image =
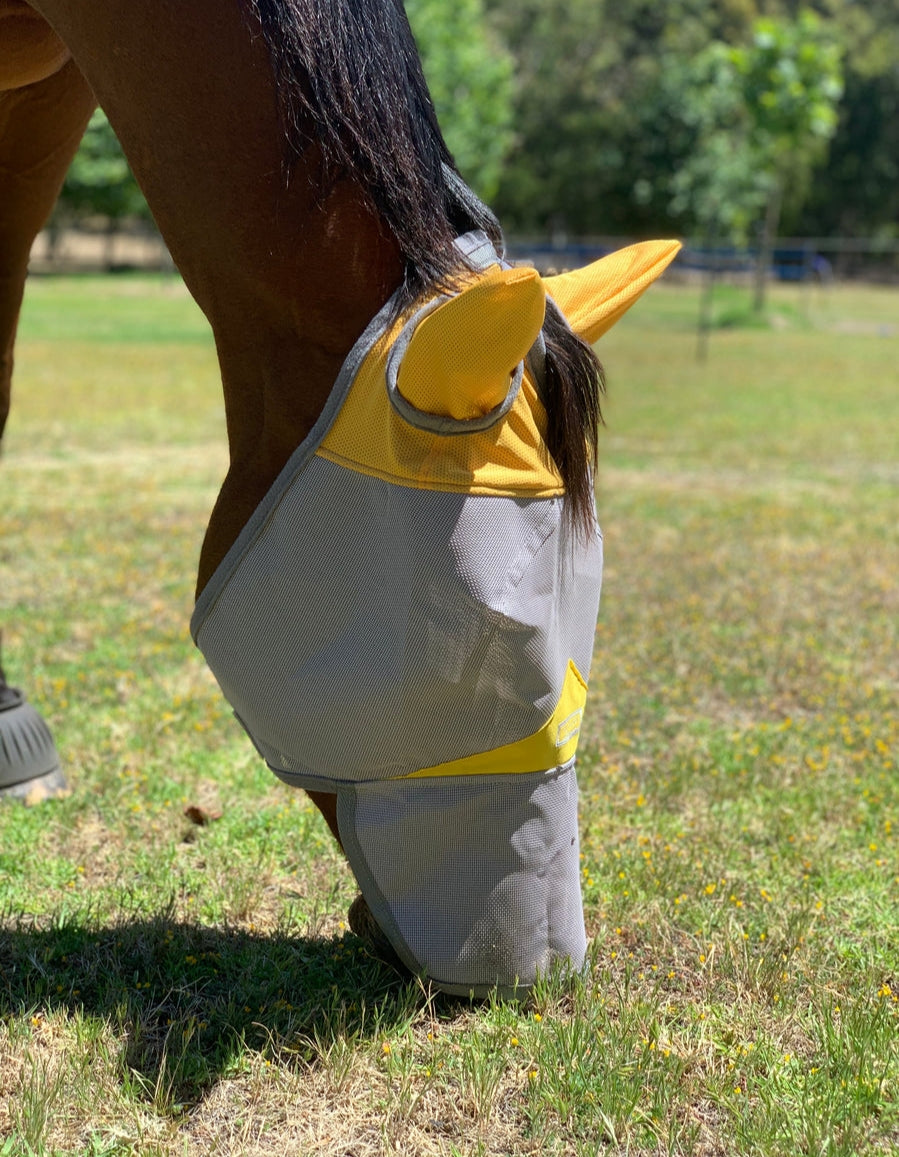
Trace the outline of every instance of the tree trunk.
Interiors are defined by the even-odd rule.
[[[104,240],[103,249],[103,266],[106,273],[112,272],[115,267],[115,257],[116,241],[120,227],[119,222],[116,218],[108,217],[105,223],[103,236]]]
[[[764,309],[768,277],[772,262],[779,224],[783,193],[782,179],[778,176],[768,196],[763,231],[755,270],[754,289],[754,310],[759,313]]]
[[[700,306],[698,322],[696,356],[698,362],[703,364],[707,361],[709,338],[713,316],[713,300],[719,265],[719,258],[717,250],[717,236],[713,236],[708,242],[708,264],[704,273],[700,299]]]

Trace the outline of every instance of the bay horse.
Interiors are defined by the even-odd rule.
[[[242,722],[276,775],[307,790],[349,858],[366,898],[354,905],[352,924],[386,955],[452,993],[519,990],[558,959],[576,966],[584,959],[573,764],[599,592],[601,540],[594,518],[593,480],[603,376],[591,344],[668,264],[677,243],[640,245],[584,274],[545,279],[507,265],[498,221],[461,180],[440,132],[402,0],[0,0],[0,430],[8,412],[14,340],[31,245],[50,211],[95,104],[109,117],[183,280],[212,327],[222,377],[230,461],[200,552],[194,635]],[[317,593],[330,631],[313,645],[314,625],[291,611]],[[330,554],[356,567],[328,603]],[[553,683],[535,657],[538,638],[560,659]],[[23,702],[0,675],[0,720]],[[347,706],[345,688],[364,685],[369,699]],[[395,667],[412,648],[419,666],[397,677]],[[338,507],[354,527],[340,531]],[[382,610],[384,592],[401,592]]]

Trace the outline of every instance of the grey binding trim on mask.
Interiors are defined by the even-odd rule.
[[[526,366],[530,373],[541,401],[546,409],[547,403],[545,379],[546,344],[542,328],[526,358]]]
[[[195,644],[203,622],[234,571],[262,528],[274,512],[281,498],[289,489],[292,479],[305,468],[323,441],[337,417],[362,364],[387,327],[394,312],[399,294],[395,293],[371,321],[353,347],[344,362],[320,415],[307,436],[292,454],[272,485],[244,526],[198,597],[190,622],[190,631]]]
[[[456,171],[443,161],[441,167],[442,174],[448,188],[455,197],[458,204],[465,208],[472,219],[485,218],[490,222],[497,235],[502,239],[502,229],[499,221],[493,212],[473,191]],[[501,258],[505,257],[505,250],[502,251]]]
[[[494,246],[485,232],[481,230],[475,230],[455,238],[454,245],[464,256],[467,264],[474,270],[481,271],[485,270],[492,265],[498,264],[505,268],[509,265],[498,255]]]
[[[394,410],[407,423],[420,430],[445,436],[468,434],[488,430],[504,417],[514,404],[523,379],[524,363],[520,362],[512,373],[508,392],[504,400],[485,414],[469,419],[457,419],[449,416],[432,414],[418,409],[403,396],[398,387],[398,378],[402,361],[408,349],[418,325],[450,298],[442,296],[429,301],[405,325],[390,350],[386,368],[386,385],[389,399]]]
[[[295,450],[270,488],[246,523],[198,597],[190,622],[190,631],[195,644],[204,620],[242,558],[288,488],[292,479],[304,469],[328,433],[342,406],[362,364],[395,315],[399,294],[397,290],[370,322],[347,356],[319,417],[307,436]],[[479,229],[457,237],[454,243],[473,269],[482,270],[500,261],[487,234]],[[468,190],[462,179],[447,169],[445,175],[454,188]],[[480,204],[469,189],[468,196]]]
[[[354,785],[356,780],[342,780],[329,777],[317,776],[312,773],[287,770],[277,767],[269,761],[265,760],[267,766],[275,776],[289,787],[309,791],[319,791],[333,794]]]

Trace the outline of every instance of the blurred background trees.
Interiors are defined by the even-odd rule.
[[[146,203],[130,171],[111,127],[102,111],[97,110],[90,120],[80,147],[67,174],[64,186],[63,197],[67,210],[73,214],[92,214],[114,221],[129,217],[147,215]]]
[[[808,6],[775,0],[485,0],[489,18],[516,60],[515,143],[508,158],[495,204],[508,225],[524,231],[623,234],[671,231],[708,235],[713,201],[719,202],[717,230],[738,235],[760,226],[770,199],[752,178],[757,171],[747,152],[767,138],[769,154],[780,153],[781,187],[788,186],[780,218],[781,231],[808,234],[899,234],[899,0],[825,0]],[[797,180],[784,174],[794,158]]]
[[[766,231],[795,234],[899,237],[899,0],[821,0],[807,5],[784,0],[455,0],[406,0],[441,122],[461,170],[481,195],[494,204],[508,231],[546,236],[678,234],[759,243]],[[67,219],[91,215],[113,221],[146,215],[146,208],[102,114],[96,114],[63,191],[60,210]]]
[[[79,149],[70,167],[49,227],[51,252],[61,231],[71,224],[90,224],[105,233],[107,240],[106,267],[112,268],[112,252],[115,235],[125,222],[134,223],[151,221],[149,209],[124,157],[116,137],[103,112],[98,109],[91,118]]]
[[[784,206],[801,206],[806,198],[813,169],[824,157],[837,125],[839,103],[843,93],[842,52],[833,29],[807,8],[795,18],[762,18],[754,23],[748,43],[733,46],[714,40],[686,65],[672,68],[662,86],[668,89],[668,102],[680,120],[693,130],[692,142],[671,180],[671,210],[689,217],[711,245],[722,240],[745,246],[751,226],[758,225],[755,303],[757,310],[763,306],[768,269]]]
[[[514,59],[486,20],[482,0],[406,0],[405,6],[419,45],[433,99],[445,137],[460,169],[485,200],[492,201],[498,189],[504,162],[513,142]]]

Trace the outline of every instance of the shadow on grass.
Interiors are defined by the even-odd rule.
[[[121,1080],[144,1091],[158,1111],[179,1113],[198,1101],[216,1080],[245,1071],[253,1052],[278,1057],[279,1064],[301,1066],[317,1063],[337,1040],[350,1043],[388,1033],[409,1022],[430,999],[423,984],[405,979],[369,956],[358,939],[347,932],[338,940],[179,923],[166,914],[106,924],[80,912],[46,929],[19,924],[0,929],[0,1016],[8,1021],[11,1033],[24,1032],[60,1008],[85,1024],[79,1036],[111,1032],[121,1043]]]

